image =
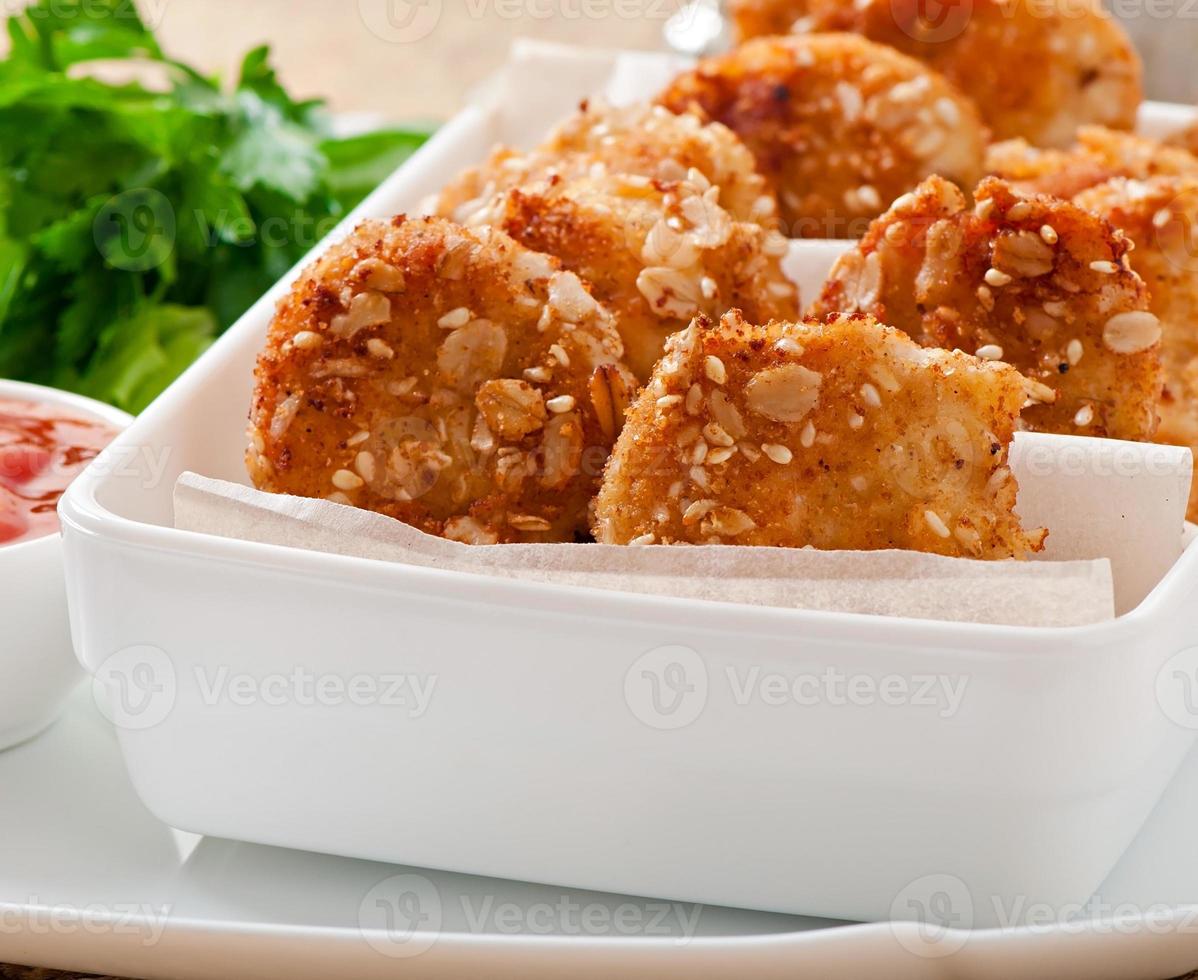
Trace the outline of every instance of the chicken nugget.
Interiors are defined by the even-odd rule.
[[[594,285],[595,295],[613,311],[625,347],[625,361],[640,380],[647,379],[663,350],[666,336],[686,326],[699,311],[716,317],[734,306],[759,319],[798,316],[797,289],[781,270],[780,260],[789,248],[784,236],[753,223],[737,221],[718,204],[718,189],[696,174],[684,182],[666,182],[628,175],[611,174],[572,180],[556,179],[502,193],[469,217],[470,222],[496,225],[528,247],[559,257],[565,266]]]
[[[703,60],[694,70],[679,75],[658,100],[676,112],[696,107],[707,118],[724,123],[744,141],[757,159],[758,167],[778,192],[784,227],[790,237],[857,238],[894,198],[916,186],[923,177],[935,173],[971,187],[981,175],[986,134],[974,105],[943,78],[914,59],[850,33],[761,38],[723,55]]]
[[[1080,124],[1095,123],[1118,129],[1132,129],[1142,97],[1142,64],[1125,30],[1102,9],[1100,0],[972,0],[930,8],[921,0],[733,0],[731,10],[740,38],[797,31],[850,31],[890,46],[929,65],[974,100],[996,139],[1023,137],[1040,146],[1067,146]]]
[[[473,543],[570,540],[587,529],[587,509],[635,382],[619,362],[622,347],[611,316],[572,271],[491,229],[466,230],[441,218],[365,222],[311,266],[280,303],[257,365],[247,464],[255,485],[264,490],[331,499],[389,515],[427,532]]]
[[[1098,216],[1075,205],[1046,197],[1022,197],[1001,181],[989,177],[976,189],[974,208],[968,210],[962,193],[945,181],[931,177],[916,192],[901,200],[874,224],[860,245],[837,262],[812,314],[861,311],[883,318],[925,346],[958,349],[1010,363],[1033,382],[1032,396],[1038,403],[1024,410],[1023,423],[1033,430],[1137,440],[1150,440],[1155,430],[1162,379],[1160,356],[1161,324],[1149,308],[1148,289],[1128,264],[1129,240]]]
[[[1034,147],[1022,139],[1009,140],[989,146],[986,156],[986,171],[1007,181],[1022,193],[1038,193],[1069,199],[1086,189],[1117,177],[1144,180],[1154,176],[1198,176],[1198,158],[1183,149],[1165,145],[1160,141],[1098,126],[1087,126],[1078,130],[1076,141],[1069,149],[1045,149]]]
[[[686,179],[693,169],[719,190],[719,204],[740,221],[754,221],[766,227],[778,226],[777,202],[772,189],[756,170],[753,156],[735,134],[719,123],[704,123],[695,113],[674,113],[662,107],[641,104],[614,108],[598,102],[584,102],[577,113],[559,126],[543,144],[525,155],[505,147],[497,147],[483,166],[468,170],[445,187],[431,208],[435,213],[462,221],[499,192],[552,177],[575,178],[605,172],[632,174],[656,180],[677,181]]]
[[[1198,122],[1183,131],[1173,134],[1165,141],[1167,145],[1180,148],[1198,157]]]
[[[1146,283],[1151,295],[1151,309],[1163,325],[1161,351],[1165,381],[1159,409],[1160,424],[1154,436],[1156,442],[1190,447],[1198,457],[1198,177],[1156,177],[1141,181],[1118,178],[1085,191],[1075,199],[1075,203],[1104,217],[1127,234],[1136,246],[1130,254],[1131,266]],[[1191,491],[1187,518],[1198,522],[1198,484]]]
[[[734,310],[716,324],[703,317],[672,338],[652,380],[634,404],[608,464],[595,508],[595,538],[608,543],[727,543],[832,549],[906,549],[977,558],[1022,557],[1041,548],[1045,530],[1024,532],[1014,511],[1018,486],[1005,460],[1025,394],[1025,382],[1012,367],[955,352],[921,348],[900,332],[863,315],[830,316],[825,322],[749,324]]]

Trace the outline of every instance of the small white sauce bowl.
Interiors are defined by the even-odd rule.
[[[0,545],[0,741],[0,752],[36,736],[57,718],[67,698],[85,675],[72,651],[62,558],[61,533]],[[65,413],[104,422],[121,431],[133,420],[128,414],[95,400],[31,384],[0,379],[0,400],[15,400],[61,408]]]

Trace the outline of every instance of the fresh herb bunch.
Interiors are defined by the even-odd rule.
[[[423,131],[393,129],[346,139],[336,138],[320,102],[292,100],[270,67],[266,47],[248,52],[233,91],[165,55],[129,0],[40,0],[6,22],[11,51],[0,65],[0,374],[77,391],[136,412],[143,408],[363,197],[428,137]],[[88,63],[128,60],[161,76],[162,85],[107,84]]]

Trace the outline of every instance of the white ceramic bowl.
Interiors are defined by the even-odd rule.
[[[31,738],[55,720],[66,698],[84,675],[72,651],[62,563],[62,535],[57,533],[0,547],[0,622],[4,631],[0,644],[0,751]],[[122,430],[133,420],[126,413],[87,398],[31,384],[0,379],[0,400],[16,400],[57,406],[75,415],[100,420]]]
[[[113,716],[129,772],[146,807],[172,827],[207,835],[376,860],[607,891],[853,919],[913,918],[948,895],[954,923],[960,904],[975,925],[994,924],[1011,908],[1061,908],[1092,895],[1141,826],[1193,744],[1195,732],[1165,715],[1154,684],[1169,659],[1198,635],[1198,547],[1193,547],[1133,613],[1092,627],[1033,629],[724,605],[497,579],[256,544],[175,530],[171,489],[181,470],[245,481],[243,451],[254,360],[289,276],[249,311],[105,455],[134,454],[120,480],[95,465],[63,498],[62,515],[77,652],[98,682],[120,696]],[[482,159],[495,142],[529,143],[613,75],[611,55],[555,48],[511,63],[486,102],[467,108],[369,198],[335,235],[359,219],[414,209],[451,174]],[[728,672],[814,678],[833,668],[850,677],[968,678],[969,694],[955,714],[880,704],[778,706],[736,696]],[[312,700],[300,680],[350,685],[385,678],[413,683],[372,701]],[[1144,131],[1165,132],[1194,118],[1186,107],[1146,106]],[[632,81],[644,86],[671,67],[661,57],[638,53]],[[827,272],[827,254],[803,279],[808,296]],[[426,713],[408,694],[436,680]],[[652,679],[684,682],[658,700]]]

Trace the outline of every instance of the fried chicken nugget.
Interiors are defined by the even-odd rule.
[[[850,33],[762,38],[718,57],[705,59],[693,70],[679,75],[658,100],[676,112],[697,107],[707,118],[724,123],[744,141],[757,159],[758,167],[778,190],[783,220],[790,237],[854,238],[899,195],[912,189],[923,177],[935,173],[971,187],[981,175],[986,134],[974,105],[943,78],[914,59]]]
[[[776,195],[756,169],[753,156],[736,135],[720,123],[705,123],[693,112],[673,113],[661,106],[639,105],[612,107],[596,102],[584,102],[577,113],[559,126],[542,145],[525,155],[505,147],[498,147],[481,167],[469,169],[444,188],[433,207],[435,213],[461,221],[498,193],[557,175],[564,178],[584,177],[599,172],[625,173],[665,181],[685,180],[692,169],[719,189],[719,204],[738,219],[777,228],[778,214]]]
[[[1168,145],[1177,147],[1183,149],[1192,154],[1198,156],[1198,124],[1194,124],[1188,128],[1171,136],[1165,141]]]
[[[610,314],[573,273],[491,229],[467,230],[439,218],[365,222],[310,267],[280,304],[257,365],[247,463],[255,485],[264,490],[331,499],[392,516],[427,532],[471,543],[571,540],[586,529],[588,507],[634,381],[620,365],[621,345]]]
[[[551,180],[501,194],[468,218],[472,223],[493,224],[532,249],[558,257],[566,267],[593,284],[595,295],[613,311],[625,347],[625,361],[640,380],[647,379],[663,350],[666,336],[686,326],[699,311],[716,317],[734,306],[759,319],[798,316],[797,290],[780,268],[789,244],[778,231],[767,231],[754,223],[738,222],[718,204],[719,190],[698,175],[684,182],[664,182],[628,175],[610,174],[573,180]]]
[[[1156,177],[1141,181],[1118,178],[1085,191],[1075,199],[1075,203],[1104,217],[1127,234],[1137,247],[1130,253],[1131,266],[1147,284],[1151,297],[1151,309],[1162,324],[1162,356],[1165,384],[1159,409],[1160,425],[1154,436],[1156,442],[1190,447],[1198,457],[1198,177]],[[1188,517],[1192,522],[1198,520],[1198,484],[1191,489]]]
[[[733,0],[731,11],[740,38],[799,31],[850,31],[891,46],[928,64],[975,101],[996,139],[1024,137],[1041,146],[1067,146],[1079,125],[1095,123],[1119,129],[1132,129],[1142,97],[1142,64],[1125,30],[1104,11],[1099,0],[976,0],[938,5],[932,19],[923,0]]]
[[[910,549],[955,556],[1006,558],[1040,550],[1046,531],[1024,532],[1014,512],[1017,487],[1005,459],[1025,395],[1025,382],[1013,368],[956,352],[923,349],[900,332],[862,315],[830,317],[824,322],[749,324],[734,310],[715,325],[704,317],[672,338],[652,380],[634,404],[608,464],[595,510],[595,538],[608,543],[727,543],[834,549]]]
[[[1087,126],[1079,129],[1074,143],[1068,150],[1035,148],[1023,139],[1008,140],[989,146],[986,156],[986,172],[1008,181],[1021,192],[1046,194],[1068,200],[1086,189],[1117,177],[1145,180],[1155,176],[1198,176],[1198,158],[1183,149],[1166,145],[1160,141],[1098,126]]]
[[[926,346],[957,348],[1010,363],[1033,382],[1031,397],[1038,402],[1022,414],[1027,429],[1149,441],[1155,431],[1162,378],[1160,355],[1161,324],[1149,309],[1148,289],[1128,264],[1129,241],[1100,217],[1072,204],[1045,197],[1022,197],[1001,181],[987,178],[975,191],[976,207],[967,210],[964,196],[948,182],[933,177],[899,202],[875,223],[858,247],[840,258],[811,314],[862,311],[884,319]]]

